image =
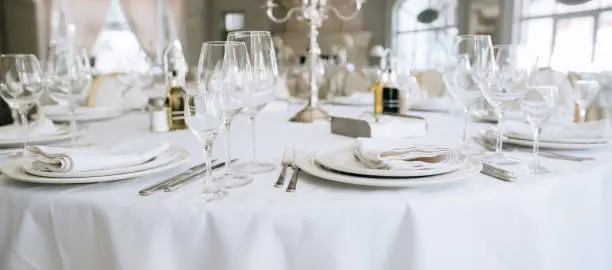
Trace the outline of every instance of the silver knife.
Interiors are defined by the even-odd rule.
[[[508,182],[512,182],[516,180],[516,177],[501,173],[497,171],[493,171],[484,167],[483,168],[481,171],[481,173],[492,177],[498,179]]]
[[[166,186],[167,185],[172,183],[178,179],[180,179],[195,172],[199,171],[205,168],[207,164],[203,163],[194,166],[179,174],[168,179],[143,189],[138,192],[142,196],[148,196],[160,190]],[[216,163],[216,160],[212,161]]]
[[[294,165],[295,166],[292,166],[293,171],[292,174],[290,181],[287,187],[286,192],[294,192],[296,189],[298,178],[300,172],[300,168],[299,167]]]
[[[194,172],[189,175],[176,180],[163,188],[163,191],[168,192],[174,191],[194,181],[202,174],[206,172],[206,168],[204,168],[196,172]],[[221,163],[210,166],[213,171],[217,169],[221,168],[225,166],[225,162],[221,162]],[[235,162],[239,159],[234,159],[229,162],[233,163]]]
[[[507,175],[513,177],[514,177],[514,173],[506,170],[502,168],[497,167],[486,163],[482,163],[484,169],[490,170],[491,171],[496,172]]]

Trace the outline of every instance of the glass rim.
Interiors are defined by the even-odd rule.
[[[241,30],[239,31],[233,31],[228,34],[228,38],[230,36],[238,35],[245,36],[271,36],[271,35],[270,31],[258,30]]]
[[[245,42],[237,41],[208,41],[202,43],[202,46],[208,45],[217,46],[236,45],[246,45]]]

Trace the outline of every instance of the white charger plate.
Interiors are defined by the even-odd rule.
[[[70,126],[57,126],[58,130],[54,133],[44,136],[34,137],[30,137],[28,141],[29,144],[45,144],[65,140],[70,139],[72,136],[70,132]],[[18,147],[22,146],[25,142],[25,138],[21,138],[17,139],[5,140],[0,140],[0,148]],[[78,130],[76,136],[80,136],[85,130]]]
[[[23,168],[24,163],[29,161],[23,159],[13,160],[9,161],[0,167],[0,172],[13,180],[36,183],[49,184],[79,184],[105,182],[123,180],[160,173],[177,167],[188,161],[190,155],[188,151],[180,148],[174,148],[178,151],[178,155],[170,162],[164,165],[150,168],[152,169],[121,174],[101,176],[91,177],[65,178],[54,178],[31,175],[25,172]]]
[[[122,114],[122,109],[118,108],[104,107],[80,107],[75,115],[76,121],[93,121],[110,119],[118,117]],[[58,105],[52,106],[43,106],[42,110],[46,116],[50,119],[54,121],[70,121],[71,117],[66,106]]]
[[[444,174],[439,175],[415,178],[408,179],[404,178],[375,178],[364,176],[347,175],[329,170],[319,165],[313,156],[310,157],[298,160],[297,165],[301,170],[309,174],[328,181],[364,186],[385,187],[418,187],[456,182],[478,174],[482,168],[482,164],[478,161],[474,159],[470,159],[463,168]]]
[[[70,178],[93,177],[121,174],[129,173],[146,170],[167,164],[175,159],[179,154],[180,149],[172,147],[158,156],[144,163],[121,168],[114,168],[101,170],[81,172],[77,171],[71,172],[51,172],[38,170],[32,167],[32,163],[25,163],[23,166],[24,171],[29,174],[42,177],[61,178]]]
[[[366,176],[399,177],[417,177],[437,175],[447,173],[461,168],[465,166],[468,158],[465,156],[460,157],[460,160],[455,165],[442,168],[438,168],[417,170],[389,170],[368,168],[354,157],[352,146],[346,146],[315,154],[316,162],[327,168],[341,172]]]

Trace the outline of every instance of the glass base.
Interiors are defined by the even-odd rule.
[[[528,171],[532,174],[544,174],[551,173],[551,171],[542,165],[538,162],[535,162],[533,161],[528,164]]]
[[[252,183],[253,177],[247,174],[243,174],[232,172],[227,172],[215,178],[215,182],[217,186],[229,189],[242,187],[248,185]]]
[[[232,166],[233,171],[238,173],[253,174],[257,174],[269,172],[273,171],[276,169],[276,165],[272,163],[268,162],[260,161],[252,161],[250,162],[237,164],[234,166]]]
[[[507,156],[502,153],[492,153],[483,157],[483,161],[489,163],[493,165],[514,165],[519,164],[521,163],[519,159],[510,157]]]
[[[222,189],[216,188],[206,187],[202,190],[202,194],[201,197],[207,201],[213,201],[221,199],[226,195],[227,195],[227,191]]]

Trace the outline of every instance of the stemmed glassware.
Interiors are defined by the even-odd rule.
[[[256,160],[256,139],[255,118],[258,114],[274,97],[274,92],[277,87],[278,71],[274,46],[270,33],[267,31],[240,31],[229,33],[227,41],[244,42],[248,52],[251,65],[251,72],[247,90],[248,96],[243,113],[248,116],[252,134],[251,151],[251,159],[249,162],[235,165],[235,170],[239,172],[254,174],[272,171],[277,167],[273,163]]]
[[[573,83],[573,94],[579,109],[579,118],[580,123],[584,123],[586,119],[586,114],[587,110],[597,96],[600,88],[598,83],[596,81],[586,80],[578,80]]]
[[[497,139],[496,150],[494,154],[484,158],[489,162],[500,165],[509,164],[517,164],[521,162],[517,159],[505,156],[502,149],[504,129],[503,130],[504,115],[508,107],[520,100],[523,96],[527,88],[529,78],[536,65],[536,59],[532,59],[526,51],[519,45],[497,45],[489,48],[486,57],[490,59],[487,63],[487,67],[484,72],[479,74],[476,79],[487,101],[493,108],[498,116]]]
[[[214,141],[221,130],[225,121],[225,108],[223,100],[223,93],[214,89],[202,87],[195,95],[190,96],[186,96],[185,109],[185,119],[189,130],[195,135],[203,150],[206,164],[206,175],[204,179],[203,198],[208,201],[221,199],[227,192],[217,187],[212,174],[212,149]]]
[[[29,130],[27,115],[29,108],[37,102],[44,90],[44,76],[39,62],[36,56],[29,54],[7,54],[5,55],[0,55],[0,95],[11,108],[18,111],[25,138],[23,155],[27,155],[27,148],[29,140]]]
[[[75,143],[77,131],[76,116],[76,112],[77,104],[85,87],[90,69],[89,64],[85,65],[85,61],[82,60],[83,56],[76,52],[74,47],[72,49],[70,44],[59,43],[51,45],[46,67],[47,86],[51,97],[59,102],[67,102],[70,114],[71,140],[71,146]]]
[[[528,165],[529,171],[534,174],[549,173],[550,171],[543,166],[539,161],[539,143],[542,132],[542,125],[551,118],[559,102],[559,96],[557,86],[529,86],[521,102],[521,108],[528,121],[533,126],[533,160]]]
[[[474,155],[479,154],[479,151],[469,148],[468,128],[470,119],[470,110],[482,96],[480,89],[474,80],[474,76],[478,74],[485,67],[484,63],[486,50],[492,45],[490,36],[486,35],[463,35],[455,38],[454,42],[451,48],[451,54],[450,56],[451,62],[446,65],[443,75],[445,81],[448,86],[447,89],[452,98],[462,106],[464,110],[464,119],[463,136],[462,140],[464,153]]]
[[[226,160],[225,167],[225,173],[221,178],[216,180],[219,185],[226,188],[233,188],[247,185],[252,182],[252,176],[246,174],[242,174],[232,171],[231,164],[231,138],[230,133],[232,120],[240,111],[244,109],[245,103],[248,99],[247,88],[250,81],[250,73],[251,69],[247,50],[245,44],[241,42],[225,41],[216,41],[212,42],[205,42],[202,46],[199,60],[198,73],[199,86],[206,91],[217,91],[221,93],[221,97],[225,105],[223,109],[224,119],[225,143]]]

